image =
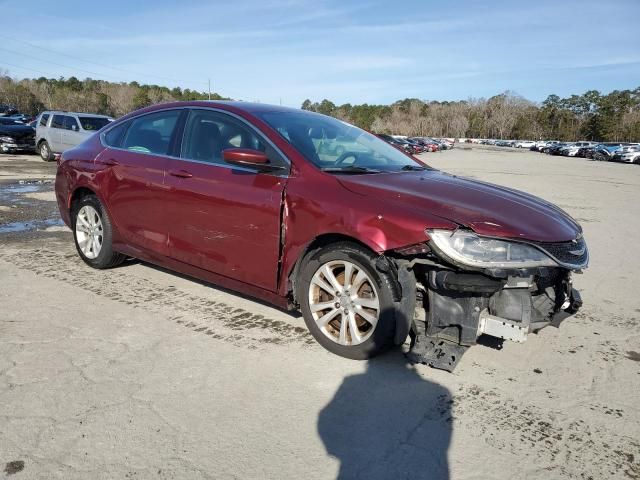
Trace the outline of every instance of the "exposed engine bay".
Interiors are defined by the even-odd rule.
[[[480,342],[488,336],[501,342],[506,340],[521,343],[527,340],[528,335],[550,325],[558,327],[564,319],[576,313],[582,305],[580,294],[572,285],[572,271],[580,273],[588,261],[588,253],[581,237],[575,242],[568,242],[564,245],[553,243],[554,257],[547,253],[557,266],[528,266],[521,268],[470,268],[453,261],[429,245],[421,246],[421,252],[416,254],[415,248],[402,250],[393,260],[398,270],[398,279],[402,289],[402,299],[398,308],[405,311],[400,318],[407,318],[411,347],[408,357],[414,363],[423,363],[436,368],[452,371],[468,347]],[[402,326],[398,325],[397,342],[404,333]],[[409,301],[406,296],[411,297],[415,291],[415,302]],[[546,252],[545,247],[537,247]]]

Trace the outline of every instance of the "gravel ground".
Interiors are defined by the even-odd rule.
[[[84,479],[137,478],[192,479],[207,478],[526,479],[640,479],[640,310],[637,289],[640,255],[634,247],[640,231],[640,167],[555,157],[519,151],[459,148],[423,157],[436,168],[529,191],[556,203],[582,222],[591,253],[591,268],[574,280],[585,301],[584,309],[557,329],[547,328],[521,345],[506,343],[502,351],[480,346],[469,349],[454,374],[407,364],[400,350],[370,362],[347,361],[323,351],[308,334],[300,317],[134,260],[110,271],[94,271],[83,264],[75,253],[70,232],[60,224],[53,195],[54,166],[35,157],[0,155],[0,478]]]

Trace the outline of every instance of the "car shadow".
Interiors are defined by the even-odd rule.
[[[365,372],[346,377],[332,399],[320,413],[318,420],[318,432],[328,453],[340,461],[340,467],[337,479],[343,480],[359,478],[371,480],[384,479],[421,479],[440,480],[449,478],[447,454],[451,436],[452,425],[450,392],[446,388],[425,379],[416,372],[416,367],[409,365],[401,352],[397,351],[368,361]]]
[[[296,310],[288,310],[281,308],[278,306],[235,290],[228,289],[219,285],[185,274],[148,262],[129,257],[123,266],[139,264],[164,273],[183,279],[188,280],[194,283],[204,286],[247,300],[249,300],[258,304],[272,308],[288,315],[294,318],[301,318],[302,316],[300,312]]]

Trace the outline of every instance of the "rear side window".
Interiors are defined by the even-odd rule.
[[[107,146],[113,147],[120,148],[122,144],[123,137],[131,123],[130,121],[121,124],[112,128],[104,134],[104,141]]]
[[[77,120],[73,117],[69,116],[65,116],[64,118],[63,125],[64,129],[69,130],[76,130],[76,132],[79,128]]]
[[[78,116],[83,129],[89,131],[97,131],[99,130],[111,121],[107,118],[100,117],[96,117]]]
[[[165,155],[169,154],[169,148],[172,135],[174,131],[181,112],[180,110],[173,110],[154,113],[140,117],[132,121],[122,144],[122,148],[139,152]]]
[[[46,124],[48,120],[50,115],[48,114],[43,114],[40,119],[39,124],[41,126],[46,126]]]
[[[63,127],[65,115],[54,115],[52,120],[51,127],[54,128],[58,128],[62,129]]]

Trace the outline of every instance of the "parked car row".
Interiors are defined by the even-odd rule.
[[[394,146],[410,154],[416,154],[441,151],[453,148],[454,142],[447,139],[437,139],[429,137],[410,137],[397,135],[375,134],[380,138]]]
[[[598,161],[616,161],[630,163],[640,164],[640,144],[636,143],[614,142],[600,143],[584,141],[571,143],[555,141],[549,141],[547,142],[535,142],[537,143],[529,148],[533,151],[537,151],[551,155],[586,158]]]
[[[509,140],[465,138],[467,139],[460,139],[461,142],[496,146],[501,147],[523,148],[551,155],[586,158],[598,161],[615,161],[640,164],[640,144],[636,143],[622,142],[610,142],[600,143],[591,141],[563,142],[556,140],[535,141],[525,140]]]
[[[34,153],[39,153],[44,161],[53,161],[56,155],[79,144],[84,140],[99,130],[114,119],[107,116],[83,113],[58,111],[46,111],[33,118],[26,114],[22,114],[7,106],[0,106],[0,153],[15,153],[19,152]]]

